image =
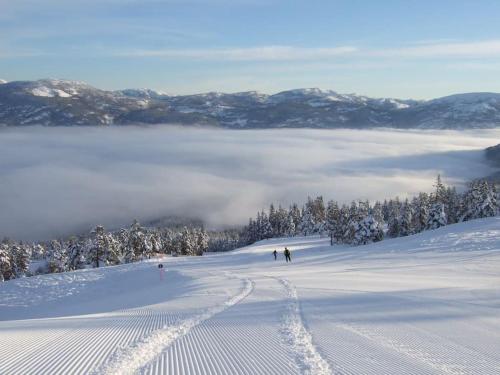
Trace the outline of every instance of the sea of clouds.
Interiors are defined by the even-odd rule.
[[[210,228],[245,224],[250,215],[274,202],[287,206],[291,201],[304,202],[308,195],[346,202],[355,199],[382,199],[396,196],[407,197],[419,191],[430,191],[437,173],[441,173],[447,183],[460,184],[469,179],[490,174],[494,171],[484,161],[483,151],[485,147],[500,143],[500,130],[459,131],[333,130],[291,129],[243,131],[155,126],[154,127],[64,128],[29,127],[0,129],[0,235],[20,239],[45,239],[89,230],[94,224],[102,224],[109,228],[127,225],[135,218],[146,221],[167,216],[186,216],[203,219]]]

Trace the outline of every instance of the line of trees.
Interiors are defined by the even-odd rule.
[[[459,222],[498,215],[500,201],[495,185],[483,180],[473,181],[464,193],[457,193],[455,188],[445,186],[438,175],[433,193],[421,193],[410,200],[396,198],[382,202],[359,201],[341,205],[332,200],[326,203],[321,196],[314,199],[309,198],[301,208],[293,203],[288,209],[271,205],[268,212],[260,211],[242,230],[205,231],[202,227],[188,226],[181,228],[145,228],[136,221],[128,228],[110,233],[101,226],[96,226],[88,235],[39,243],[24,243],[6,239],[0,242],[0,281],[41,273],[61,272],[86,268],[129,263],[160,254],[195,256],[212,251],[226,251],[264,239],[279,237],[322,235],[330,235],[331,243],[360,245],[380,241],[387,237],[401,237]],[[35,271],[30,265],[34,260],[38,266]]]
[[[474,219],[494,216],[499,213],[499,198],[495,185],[483,180],[472,181],[464,193],[458,193],[455,188],[445,186],[438,175],[433,193],[421,193],[410,200],[396,198],[372,204],[367,201],[353,202],[349,205],[340,205],[334,200],[325,203],[321,196],[314,199],[310,198],[300,210],[297,204],[292,204],[288,209],[281,207],[276,208],[272,203],[267,213],[263,210],[257,213],[256,217],[251,219],[241,235],[247,245],[263,239],[276,237],[320,235],[330,235],[332,245],[336,243],[357,245],[380,241],[386,237],[397,237],[406,236],[446,225]]]
[[[228,251],[240,246],[239,230],[207,231],[200,227],[166,228],[145,228],[135,221],[129,228],[113,232],[106,231],[103,226],[96,226],[88,235],[79,237],[73,236],[64,240],[54,240],[44,243],[26,243],[5,239],[0,244],[0,281],[42,273],[50,273],[134,262],[161,254],[198,256],[208,251]],[[30,270],[30,265],[34,260],[37,265],[36,270]]]

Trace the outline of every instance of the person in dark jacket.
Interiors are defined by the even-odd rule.
[[[274,259],[277,260],[277,251],[275,250],[273,251]]]
[[[289,250],[285,247],[284,253],[287,264],[289,262],[291,262],[291,254]]]

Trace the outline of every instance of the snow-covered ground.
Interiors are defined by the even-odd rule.
[[[166,270],[164,281],[160,280],[157,261],[14,280],[0,284],[0,374],[138,373],[157,374],[399,374],[500,374],[500,217],[453,225],[413,236],[360,247],[328,246],[328,239],[298,238],[265,241],[230,253],[191,258],[164,258]],[[286,245],[292,252],[292,264],[286,264],[281,254]],[[275,249],[281,251],[278,260],[274,261],[271,252]]]

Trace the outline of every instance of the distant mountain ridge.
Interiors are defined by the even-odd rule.
[[[500,167],[500,144],[498,144],[498,145],[486,148],[486,155],[487,159],[495,165],[495,166]]]
[[[368,128],[379,127],[433,129],[454,129],[491,128],[500,126],[500,93],[477,93],[459,94],[426,101],[374,98],[352,94],[340,94],[334,91],[315,89],[296,89],[269,95],[251,91],[231,94],[213,92],[204,94],[175,96],[149,89],[128,89],[116,91],[106,91],[95,88],[83,82],[52,79],[7,82],[2,80],[0,86],[0,125],[7,126],[37,125],[54,126],[154,124],[169,123],[239,129],[287,128]]]

